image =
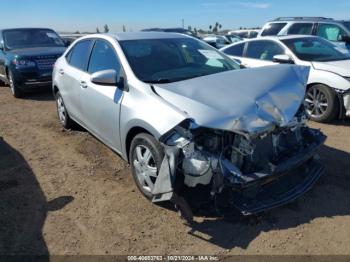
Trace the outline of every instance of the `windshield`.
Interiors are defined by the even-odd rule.
[[[330,42],[321,38],[313,37],[308,38],[298,38],[282,40],[283,43],[288,46],[289,49],[300,59],[306,61],[315,61],[324,62],[350,59],[350,55],[347,50],[336,46]]]
[[[64,47],[64,44],[62,40],[54,31],[46,29],[15,29],[11,30],[5,30],[3,33],[3,37],[5,46],[7,50],[16,49],[28,48],[39,47]]]
[[[120,41],[121,46],[135,75],[142,81],[149,83],[169,83],[217,73],[230,70],[239,69],[239,66],[228,57],[200,41],[190,38],[172,38],[168,39],[158,39],[130,40]]]

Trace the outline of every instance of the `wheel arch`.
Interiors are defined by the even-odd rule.
[[[126,159],[129,163],[130,161],[129,156],[131,143],[134,138],[139,134],[144,133],[148,134],[152,136],[154,136],[152,133],[145,128],[140,126],[136,126],[132,128],[128,131],[125,141]]]
[[[55,84],[54,83],[52,90],[54,97],[56,97],[56,95],[59,91],[59,89],[57,85]]]
[[[312,83],[308,83],[306,87],[306,91],[312,87],[316,85],[323,85],[328,87],[329,88],[333,89],[333,88],[323,83],[319,82],[314,82]]]

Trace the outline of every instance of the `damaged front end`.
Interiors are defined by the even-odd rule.
[[[197,126],[192,120],[186,120],[161,137],[160,141],[165,149],[165,156],[152,192],[154,196],[153,202],[157,202],[178,199],[174,187],[176,179],[181,177],[185,185],[192,188],[200,185],[211,186],[211,196],[221,194],[225,188],[231,192],[229,201],[245,215],[255,214],[287,203],[299,197],[309,190],[322,173],[323,167],[318,162],[317,150],[324,142],[326,138],[320,131],[307,127],[305,111],[302,107],[291,121],[282,127],[276,126],[270,130],[252,134],[246,133],[206,128]]]

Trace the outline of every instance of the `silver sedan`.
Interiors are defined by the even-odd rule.
[[[224,54],[205,43],[194,38],[182,34],[146,33],[125,33],[114,35],[90,35],[79,39],[73,43],[55,65],[53,76],[53,91],[56,99],[59,119],[65,128],[71,128],[73,124],[78,123],[130,163],[136,184],[143,195],[153,202],[173,201],[186,219],[190,220],[192,216],[188,206],[174,185],[179,183],[190,188],[202,185],[210,188],[211,196],[229,194],[227,201],[246,215],[257,213],[290,202],[310,189],[324,169],[317,159],[317,149],[324,143],[325,135],[308,127],[303,101],[309,71],[307,67],[288,65],[241,70],[239,66]]]

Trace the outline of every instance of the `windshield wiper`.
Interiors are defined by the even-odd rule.
[[[174,80],[164,78],[160,78],[156,80],[148,80],[144,81],[144,82],[152,84],[156,84],[169,83],[173,82]]]

